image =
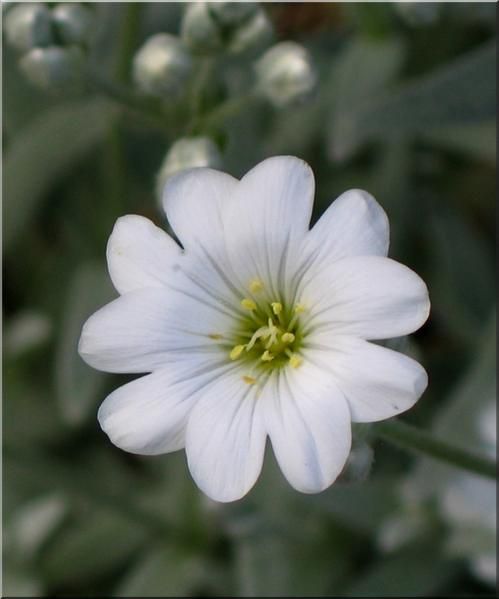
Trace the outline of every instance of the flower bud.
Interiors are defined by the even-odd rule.
[[[83,44],[87,42],[91,34],[91,30],[93,22],[92,15],[89,9],[78,3],[69,3],[65,4],[60,4],[55,7],[52,12],[52,18],[56,28],[60,40],[65,44]]]
[[[222,157],[216,145],[210,138],[204,137],[191,137],[178,139],[171,147],[166,156],[160,168],[157,179],[157,193],[160,200],[165,183],[173,174],[189,168],[202,167],[221,168],[222,164]]]
[[[260,92],[267,97],[275,106],[280,107],[300,101],[307,97],[315,87],[317,82],[317,74],[306,49],[295,42],[282,42],[269,49],[256,64],[256,71],[259,82]]]
[[[4,27],[6,36],[8,43],[19,50],[29,50],[34,47],[44,47],[50,45],[52,41],[51,20],[51,15],[49,9],[42,3],[34,4],[28,4],[19,4],[11,8],[6,14]]]
[[[34,48],[23,57],[20,62],[20,67],[26,76],[32,83],[41,88],[48,90],[59,91],[74,87],[80,80],[82,69],[83,55],[80,49],[76,47],[65,48],[54,46],[44,48]]]
[[[149,38],[136,54],[133,60],[133,75],[136,85],[145,93],[159,97],[166,96],[180,97],[184,91],[185,83],[191,72],[192,66],[192,60],[179,38],[168,34],[158,34]]]
[[[234,53],[242,52],[253,49],[259,48],[269,43],[272,38],[273,32],[272,24],[266,13],[262,10],[258,10],[248,19],[238,27],[235,30],[232,34],[229,46],[229,50]]]
[[[181,25],[181,36],[186,45],[194,52],[199,53],[205,53],[214,52],[222,48],[222,41],[221,32],[219,26],[211,14],[208,4],[204,2],[196,2],[189,5],[183,17]]]
[[[237,25],[255,14],[258,9],[258,3],[254,2],[245,2],[213,2],[209,4],[209,9],[212,14],[222,25],[230,26]]]

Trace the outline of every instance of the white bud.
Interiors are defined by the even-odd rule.
[[[310,94],[317,84],[317,74],[306,49],[295,42],[282,42],[269,49],[256,64],[256,71],[258,78],[259,90],[275,105],[280,107],[303,100]]]
[[[158,173],[157,180],[157,193],[160,200],[165,183],[172,175],[186,169],[198,167],[222,168],[222,157],[216,145],[210,138],[204,137],[191,137],[178,139],[171,147],[167,153]]]
[[[273,29],[271,21],[263,10],[259,10],[238,27],[232,34],[229,46],[229,50],[234,53],[244,52],[251,49],[260,48],[269,43],[273,35]]]
[[[186,81],[192,71],[192,60],[179,38],[168,34],[158,34],[149,38],[136,54],[133,60],[133,77],[136,84],[143,92],[160,97],[165,96],[179,97],[183,93]]]
[[[44,47],[50,45],[52,41],[51,20],[51,15],[49,9],[43,4],[27,4],[19,4],[11,8],[6,14],[4,28],[8,43],[19,50],[28,50],[34,47]]]
[[[258,3],[254,2],[245,2],[213,2],[209,4],[209,9],[211,12],[220,23],[228,26],[237,25],[251,16],[258,10]]]
[[[52,11],[52,17],[59,36],[61,40],[64,44],[84,44],[90,38],[93,21],[92,15],[89,9],[77,3],[58,4]]]
[[[65,48],[54,46],[44,48],[34,48],[23,57],[20,62],[20,67],[26,76],[32,83],[41,88],[57,92],[74,87],[79,83],[82,71],[83,55],[80,49],[76,47]]]
[[[213,52],[222,48],[222,39],[220,29],[217,23],[211,14],[207,3],[203,2],[196,2],[189,5],[183,17],[181,25],[181,35],[182,39],[194,52],[201,53]]]

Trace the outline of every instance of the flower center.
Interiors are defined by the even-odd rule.
[[[299,353],[303,338],[299,315],[306,310],[302,304],[288,305],[280,298],[263,298],[264,284],[258,279],[253,279],[248,286],[251,295],[241,300],[240,304],[247,316],[242,317],[234,334],[235,345],[230,349],[229,356],[231,360],[241,360],[251,365],[249,375],[243,377],[244,381],[249,384],[255,383],[259,374],[284,367],[288,365],[294,368],[298,368],[303,360]]]

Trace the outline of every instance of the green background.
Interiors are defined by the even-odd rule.
[[[336,485],[318,496],[299,495],[284,481],[268,450],[263,474],[253,491],[236,504],[219,505],[202,496],[189,476],[183,452],[146,459],[117,450],[97,426],[96,409],[107,393],[130,377],[105,375],[86,367],[75,351],[82,323],[98,307],[115,296],[106,273],[105,244],[117,217],[137,212],[166,227],[155,192],[157,172],[169,146],[186,131],[186,106],[171,106],[159,122],[91,86],[57,95],[32,87],[18,71],[18,54],[4,45],[4,191],[3,216],[4,268],[3,437],[4,595],[71,596],[493,596],[493,587],[472,568],[473,559],[494,545],[493,531],[481,515],[470,523],[450,517],[441,498],[464,473],[404,453],[372,437],[367,426],[359,430],[352,460]],[[369,190],[387,211],[391,226],[390,256],[410,266],[427,281],[433,306],[429,322],[417,333],[392,345],[418,358],[429,372],[430,388],[405,419],[465,448],[482,449],[475,422],[495,393],[495,251],[495,4],[473,3],[415,6],[412,13],[391,4],[268,4],[263,5],[275,28],[275,40],[294,40],[308,47],[319,74],[318,90],[303,104],[277,109],[261,100],[207,126],[203,118],[229,97],[229,89],[250,90],[254,84],[253,55],[217,55],[213,74],[201,92],[199,133],[211,134],[221,149],[225,170],[238,177],[269,155],[292,154],[307,160],[316,175],[315,220],[342,191],[354,187]],[[130,56],[152,32],[178,33],[182,4],[91,4],[96,26],[88,62],[108,81],[120,80],[128,90]]]

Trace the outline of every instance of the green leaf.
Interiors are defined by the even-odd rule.
[[[172,526],[166,521],[162,512],[153,512],[140,504],[140,499],[148,497],[151,493],[151,481],[147,479],[136,469],[125,467],[118,450],[108,453],[94,452],[87,446],[84,455],[78,458],[73,456],[67,461],[48,456],[40,449],[26,450],[25,446],[12,444],[4,445],[4,472],[7,480],[12,481],[8,488],[9,492],[7,496],[12,511],[13,500],[26,501],[32,496],[50,491],[69,495],[84,504],[97,506],[112,513],[119,514],[148,531],[153,536],[172,534]]]
[[[395,479],[387,478],[373,478],[361,483],[341,484],[337,483],[323,493],[310,499],[310,505],[316,505],[325,513],[329,514],[345,526],[358,533],[368,535],[376,532],[379,526],[384,519],[397,508],[399,502],[396,495]]]
[[[38,377],[30,376],[26,368],[22,368],[17,364],[6,364],[3,373],[6,392],[3,401],[3,411],[4,426],[3,437],[4,443],[10,443],[31,445],[55,440],[63,434],[64,429],[63,424],[58,416],[56,403],[53,395]]]
[[[469,221],[465,219],[453,208],[442,202],[435,201],[431,204],[429,213],[428,244],[432,252],[432,260],[427,282],[433,302],[433,313],[456,335],[471,342],[476,341],[476,332],[482,328],[484,314],[488,314],[495,300],[494,271],[494,264],[483,236],[479,235],[470,225]]]
[[[78,341],[84,321],[99,307],[111,300],[114,293],[108,276],[103,267],[88,262],[79,267],[74,274],[69,286],[65,300],[63,317],[59,329],[59,336],[56,353],[55,372],[57,399],[63,417],[67,423],[74,425],[82,423],[96,403],[98,393],[105,381],[105,375],[91,368],[85,364],[77,352]]]
[[[475,124],[455,125],[433,129],[422,133],[423,138],[438,146],[482,160],[495,165],[496,159],[496,125],[495,121],[487,121]]]
[[[49,493],[35,498],[21,504],[11,516],[6,524],[5,531],[5,543],[9,550],[9,554],[17,557],[18,561],[29,562],[43,547],[47,541],[61,525],[67,511],[67,502],[65,497],[60,494]]]
[[[330,157],[334,160],[343,160],[349,157],[357,146],[357,140],[351,136],[352,122],[367,100],[370,103],[384,91],[394,79],[400,68],[405,57],[405,48],[401,41],[395,38],[375,41],[371,39],[354,38],[352,42],[345,48],[333,70],[330,80],[330,94],[333,104],[328,144]]]
[[[79,519],[75,525],[66,527],[53,540],[41,557],[41,569],[45,579],[50,585],[79,587],[90,581],[94,581],[123,565],[144,543],[147,537],[143,529],[118,515],[105,511],[96,510]]]
[[[31,566],[24,564],[20,564],[11,559],[4,557],[2,572],[2,595],[5,597],[40,597],[44,596],[44,588],[42,582]]]
[[[271,523],[262,523],[255,531],[239,535],[235,546],[236,564],[237,596],[261,597],[328,596],[328,591],[335,588],[349,571],[349,560],[350,554],[340,535],[336,538],[332,527],[327,527],[323,521],[309,518],[300,520],[299,528],[293,533],[293,526],[288,524],[288,530],[278,532],[273,530]]]
[[[194,592],[202,585],[207,577],[208,570],[206,565],[201,558],[195,555],[189,554],[175,546],[169,546],[160,548],[154,547],[131,568],[116,590],[115,597],[184,597],[193,596]]]
[[[410,176],[413,157],[406,139],[395,138],[383,146],[377,154],[377,159],[371,171],[369,180],[365,182],[366,187],[374,196],[386,211],[390,222],[390,257],[406,262],[404,254],[412,240],[410,235],[411,227],[419,218],[418,213],[418,206],[411,202],[411,181]]]
[[[496,45],[489,43],[441,67],[435,72],[408,83],[393,93],[387,93],[381,98],[373,99],[364,95],[362,105],[350,113],[343,123],[343,129],[341,138],[354,145],[373,137],[384,138],[389,135],[414,134],[426,134],[429,128],[440,128],[446,126],[482,123],[495,118],[496,105],[495,82]]]
[[[435,596],[459,571],[456,563],[442,557],[440,548],[434,544],[425,543],[397,550],[393,555],[383,557],[369,566],[365,572],[358,572],[357,582],[353,583],[342,596],[351,597],[400,597]]]
[[[479,422],[481,411],[485,410],[488,402],[492,401],[496,393],[496,321],[494,313],[485,326],[473,355],[474,359],[450,393],[444,406],[434,417],[433,428],[437,436],[465,450],[473,450],[477,452],[484,452],[483,443],[479,434]],[[455,470],[432,460],[421,457],[411,477],[411,487],[418,496],[433,496],[441,491],[456,474]],[[463,477],[467,474],[458,473]]]
[[[4,247],[8,247],[25,238],[21,235],[36,213],[40,203],[61,176],[65,175],[101,140],[108,128],[115,111],[106,101],[92,99],[72,102],[49,109],[30,122],[28,126],[19,132],[7,149],[4,164]]]

